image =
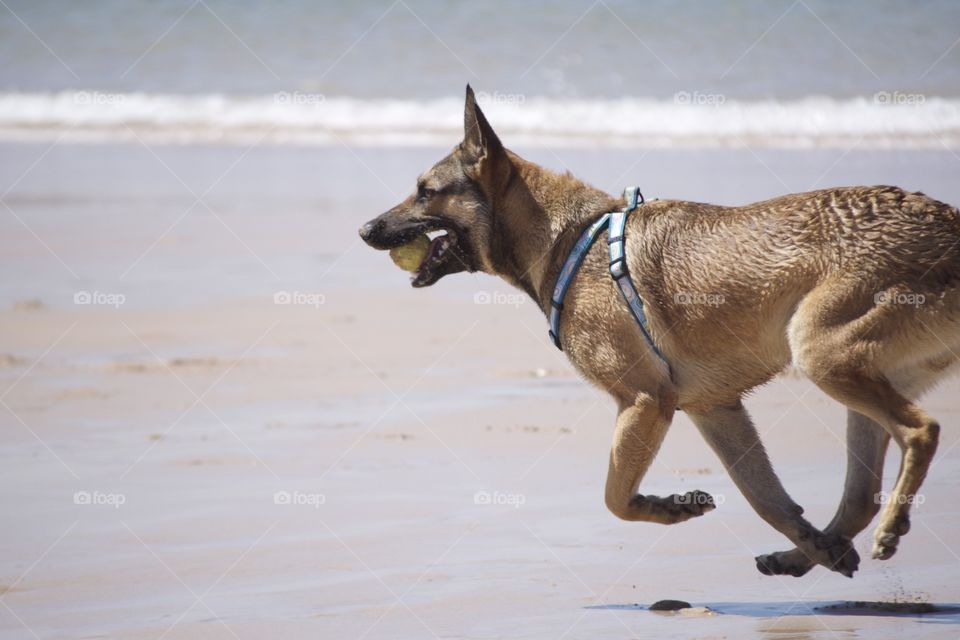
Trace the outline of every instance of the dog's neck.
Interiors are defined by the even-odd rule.
[[[509,153],[512,170],[501,200],[494,203],[493,254],[492,261],[495,272],[510,283],[526,291],[544,310],[548,309],[550,293],[555,283],[545,281],[554,277],[566,255],[582,229],[598,216],[619,206],[619,201],[567,174],[557,174]]]

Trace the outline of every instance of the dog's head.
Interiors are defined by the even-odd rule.
[[[411,282],[415,288],[432,285],[445,275],[462,271],[490,270],[493,202],[497,195],[497,185],[502,186],[512,170],[505,150],[477,104],[472,89],[467,85],[464,118],[464,139],[450,154],[438,162],[418,179],[415,192],[400,203],[360,228],[360,236],[371,247],[382,250],[403,245],[423,233],[430,234],[432,238],[428,255],[414,273]]]

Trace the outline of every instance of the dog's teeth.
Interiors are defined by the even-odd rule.
[[[441,257],[445,254],[448,249],[450,245],[449,239],[446,237],[442,237],[438,244],[437,257]]]

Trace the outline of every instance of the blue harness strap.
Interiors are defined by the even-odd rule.
[[[656,355],[666,364],[666,360],[654,342],[651,336],[643,302],[630,279],[626,263],[624,236],[627,215],[639,205],[645,203],[638,187],[632,187],[625,190],[626,205],[624,209],[605,214],[595,222],[582,234],[568,256],[558,277],[551,300],[550,327],[549,335],[557,348],[562,350],[560,339],[560,318],[565,295],[576,273],[593,243],[603,228],[608,227],[609,263],[609,271],[638,325],[644,337]]]
[[[611,214],[607,213],[588,227],[575,244],[563,265],[554,289],[551,300],[550,327],[549,335],[556,347],[562,351],[559,335],[560,316],[563,307],[562,303],[570,284],[596,238],[609,221]]]

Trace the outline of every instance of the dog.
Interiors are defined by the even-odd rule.
[[[644,338],[609,274],[606,242],[594,243],[566,295],[561,322],[564,352],[581,376],[610,393],[619,408],[605,489],[605,506],[621,520],[675,524],[704,514],[716,507],[710,495],[700,491],[664,497],[639,494],[638,487],[660,446],[676,409],[687,413],[758,515],[792,542],[795,548],[754,558],[763,574],[801,576],[818,564],[851,578],[861,561],[851,541],[883,509],[873,540],[872,557],[883,561],[893,556],[910,526],[909,511],[938,447],[939,424],[915,403],[919,396],[956,367],[960,358],[960,216],[955,207],[891,186],[827,188],[733,208],[667,199],[646,203],[630,214],[626,229],[626,254],[630,277],[645,304],[650,333],[663,358],[658,357]],[[462,142],[418,179],[415,193],[360,228],[361,238],[381,251],[402,245],[422,233],[440,232],[412,279],[413,287],[426,287],[453,273],[479,271],[496,275],[527,293],[548,314],[560,267],[583,231],[601,215],[624,207],[624,202],[578,180],[537,166],[504,148],[467,85]],[[778,480],[741,398],[793,364],[824,392],[847,407],[847,470],[842,500],[834,517],[822,531],[812,526]],[[879,500],[884,457],[891,437],[901,449],[901,469],[887,501]]]

